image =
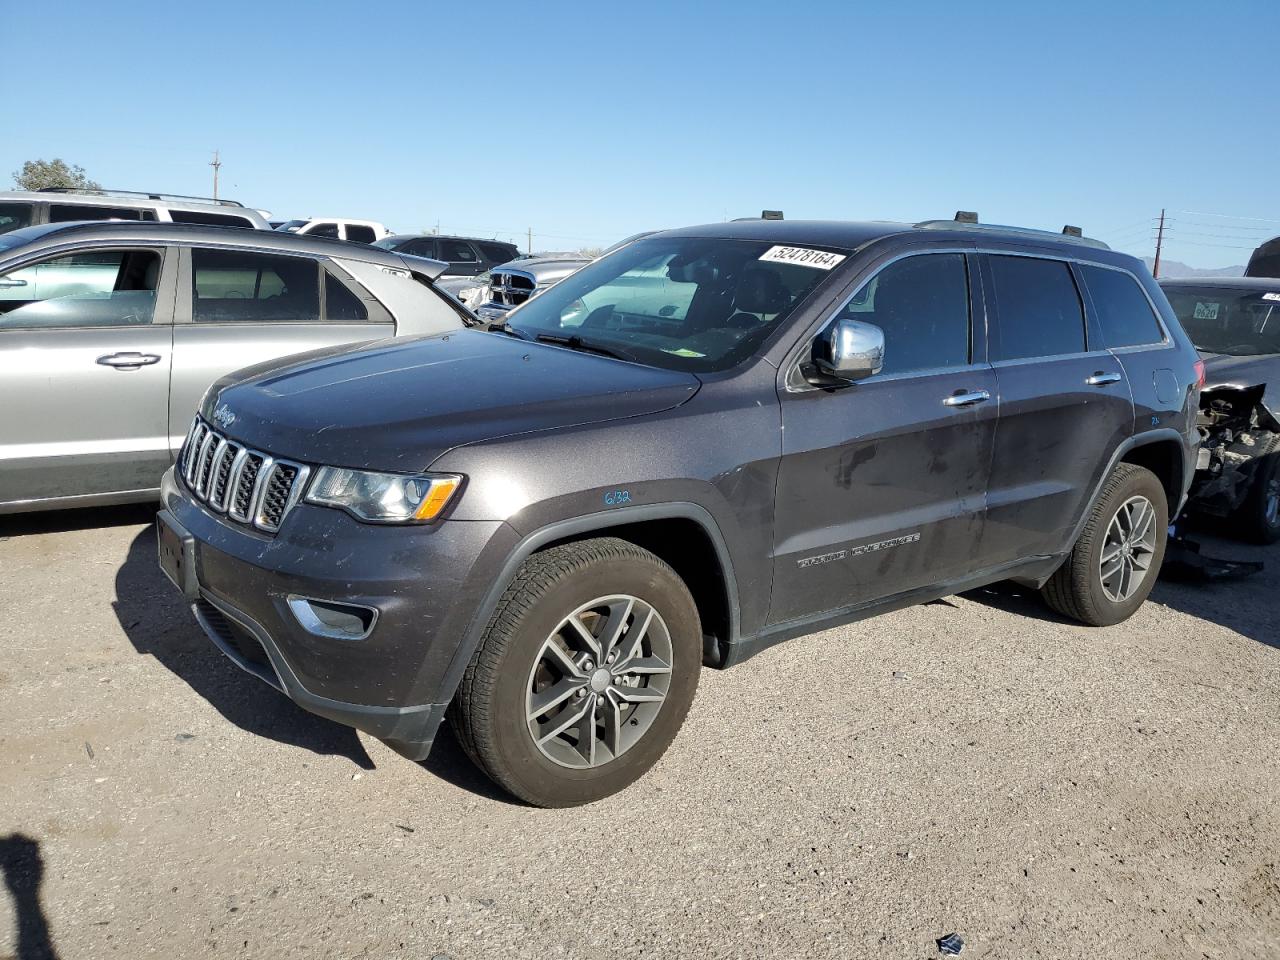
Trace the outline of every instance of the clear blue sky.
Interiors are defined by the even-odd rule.
[[[0,137],[0,183],[27,158],[62,156],[107,186],[207,194],[213,148],[221,149],[223,193],[281,216],[338,215],[378,218],[402,233],[428,228],[511,237],[531,226],[539,250],[605,244],[633,232],[783,209],[787,216],[921,220],[973,208],[989,221],[1058,228],[1067,221],[1133,252],[1148,252],[1149,222],[1164,206],[1176,213],[1167,256],[1203,267],[1245,262],[1253,238],[1280,228],[1280,2],[1055,3],[651,2],[640,4],[535,2],[87,3],[34,4],[0,0],[8,117]]]

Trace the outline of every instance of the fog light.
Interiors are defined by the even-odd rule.
[[[344,640],[362,640],[368,636],[376,623],[378,612],[375,608],[360,605],[321,600],[291,595],[287,599],[288,606],[295,618],[304,629],[315,635]]]

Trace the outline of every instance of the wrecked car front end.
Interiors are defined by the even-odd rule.
[[[1222,518],[1234,518],[1243,510],[1256,492],[1261,472],[1270,466],[1269,458],[1280,455],[1280,422],[1263,402],[1267,384],[1221,384],[1207,387],[1202,391],[1198,424],[1202,440],[1197,469],[1190,496],[1190,505],[1197,513]],[[1274,490],[1263,490],[1273,514],[1280,506],[1280,493]]]

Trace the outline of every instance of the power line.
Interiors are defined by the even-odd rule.
[[[1258,222],[1273,223],[1280,224],[1280,219],[1251,217],[1192,211],[1181,210],[1172,212],[1186,214],[1194,216],[1203,216],[1226,219],[1243,220]]]

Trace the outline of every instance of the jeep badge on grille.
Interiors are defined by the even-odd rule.
[[[236,421],[236,416],[232,410],[225,403],[216,407],[213,414],[213,418],[217,424],[221,426],[225,429],[229,428]]]

